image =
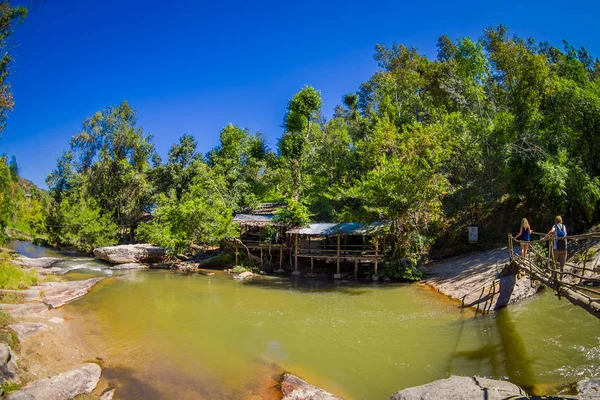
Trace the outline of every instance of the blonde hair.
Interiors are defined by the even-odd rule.
[[[530,229],[530,226],[527,219],[525,218],[523,218],[521,222],[521,227],[524,229]]]
[[[562,218],[561,216],[557,216],[555,219],[555,223],[562,223]]]

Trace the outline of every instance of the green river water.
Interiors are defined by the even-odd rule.
[[[74,270],[66,275],[72,279],[96,275],[109,275],[90,294],[65,307],[84,336],[86,345],[104,361],[103,377],[118,388],[119,398],[168,399],[221,399],[266,398],[273,395],[274,376],[287,370],[346,399],[383,399],[403,388],[422,384],[454,374],[477,375],[508,379],[535,394],[551,393],[559,385],[600,374],[600,321],[583,310],[557,298],[548,291],[492,315],[474,317],[472,312],[459,309],[457,303],[419,284],[377,284],[262,277],[247,281],[234,281],[228,274],[218,273],[213,276],[189,275],[167,271],[132,271],[120,273],[105,270],[106,266],[91,259],[72,257],[62,266]],[[55,254],[24,244],[12,244],[23,253],[38,256]]]

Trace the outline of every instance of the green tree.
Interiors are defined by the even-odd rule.
[[[8,39],[13,34],[16,27],[24,21],[27,14],[27,8],[20,6],[14,7],[9,0],[0,1],[0,137],[3,133],[6,125],[6,119],[8,114],[14,107],[14,100],[10,85],[7,81],[10,71],[10,66],[13,60],[9,52],[9,44]]]
[[[306,148],[306,143],[310,136],[311,130],[311,125],[314,119],[320,111],[322,104],[321,93],[310,86],[306,86],[296,93],[288,103],[287,112],[284,119],[284,127],[286,132],[279,143],[279,147],[281,155],[288,160],[291,167],[293,183],[293,199],[298,202],[302,184],[301,164]]]
[[[200,245],[216,245],[221,241],[235,236],[236,232],[233,222],[233,212],[225,198],[226,184],[222,176],[215,174],[205,163],[201,165],[189,191],[185,192],[181,199],[177,199],[173,191],[168,194],[160,194],[151,222],[140,224],[138,232],[139,237],[151,243],[162,246],[175,254],[190,251]]]

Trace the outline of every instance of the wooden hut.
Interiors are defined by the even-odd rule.
[[[293,250],[295,269],[294,273],[298,275],[298,258],[310,258],[312,275],[315,260],[336,261],[336,273],[333,278],[341,279],[340,262],[354,263],[354,277],[357,277],[359,264],[374,264],[374,275],[377,276],[378,264],[385,259],[386,244],[385,233],[390,224],[386,222],[377,222],[364,224],[353,222],[349,223],[313,223],[307,227],[290,229],[286,231]]]
[[[240,226],[240,235],[239,240],[234,243],[236,247],[236,265],[237,263],[237,253],[238,247],[244,247],[247,251],[255,253],[260,256],[260,264],[262,269],[265,256],[267,257],[268,264],[271,265],[274,253],[279,257],[279,266],[282,270],[284,251],[287,249],[285,232],[287,228],[286,224],[274,220],[276,210],[285,206],[285,204],[273,203],[262,203],[256,208],[251,210],[247,210],[234,216],[233,222]]]

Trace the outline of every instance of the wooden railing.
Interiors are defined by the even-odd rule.
[[[563,239],[557,239],[553,236],[527,242],[515,239],[512,235],[508,235],[508,246],[510,259],[529,275],[532,280],[538,281],[555,290],[560,298],[564,297],[572,302],[585,308],[600,318],[600,232],[581,235],[569,236]],[[566,262],[562,265],[553,257],[554,240],[566,240],[567,256]],[[527,245],[528,253],[526,257],[516,250],[522,245]]]

